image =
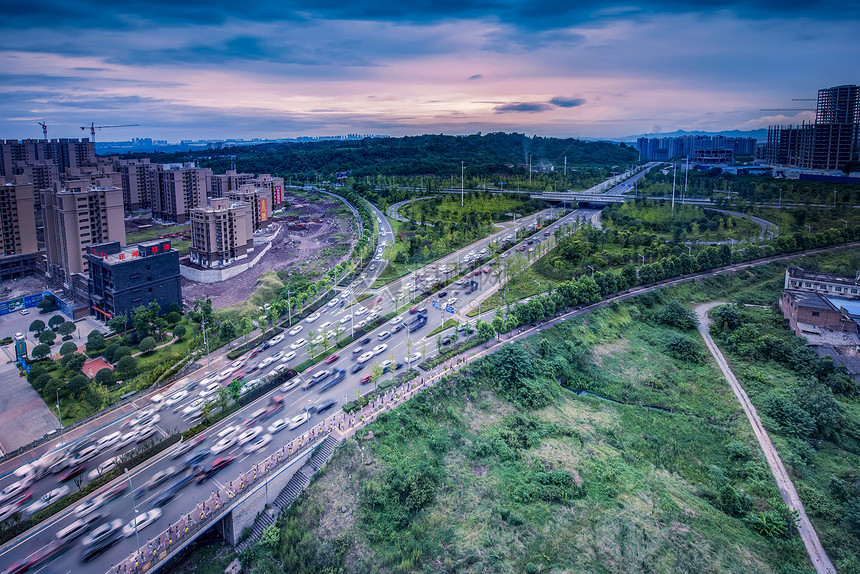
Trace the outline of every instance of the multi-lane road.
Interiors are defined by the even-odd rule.
[[[430,300],[438,300],[460,311],[486,291],[493,289],[497,280],[493,273],[483,272],[487,265],[481,265],[477,276],[470,272],[463,284],[450,284],[441,298],[438,291],[414,307],[426,309],[427,324],[413,332],[396,327],[420,314],[404,310],[397,318],[371,331],[338,352],[339,356],[305,371],[303,382],[322,369],[344,369],[347,374],[342,381],[322,393],[315,387],[304,391],[300,385],[285,392],[276,389],[207,430],[197,450],[208,453],[201,463],[210,465],[216,457],[235,456],[233,463],[198,485],[192,481],[177,491],[177,496],[159,506],[163,515],[138,533],[142,542],[181,515],[188,512],[215,487],[208,481],[228,482],[249,455],[257,461],[297,437],[315,417],[326,416],[347,402],[371,390],[373,385],[360,383],[376,362],[391,361],[394,368],[383,380],[410,367],[407,355],[420,353],[422,358],[411,361],[412,365],[437,353],[436,337],[428,334],[452,315],[431,307]],[[308,359],[308,345],[299,342],[313,332],[343,329],[347,335],[374,313],[383,316],[398,309],[423,290],[432,275],[441,280],[447,276],[439,268],[462,269],[469,266],[463,259],[517,234],[548,214],[544,212],[512,222],[508,227],[437,262],[418,269],[403,278],[373,292],[371,297],[356,303],[356,295],[368,289],[384,267],[384,260],[371,261],[366,273],[328,305],[318,310],[318,317],[292,323],[296,330],[286,329],[283,340],[249,359],[245,356],[230,364],[214,364],[211,376],[186,377],[162,392],[161,408],[138,427],[161,437],[195,425],[200,411],[192,407],[212,381],[212,375],[224,375],[218,383],[225,386],[235,375],[243,375],[246,381],[268,375],[276,368],[292,367]],[[0,548],[0,564],[8,565],[33,555],[55,540],[57,534],[80,519],[105,514],[96,523],[118,520],[127,525],[135,511],[142,514],[155,508],[158,497],[181,477],[186,465],[184,455],[173,459],[173,448],[128,472],[128,477],[116,480],[85,500],[103,499],[104,503],[86,515],[78,503]],[[135,447],[134,442],[118,448],[114,441],[132,431],[129,422],[141,413],[134,412],[109,420],[86,436],[89,442],[105,441],[105,446],[78,466],[85,466],[84,477],[116,456]],[[267,405],[275,394],[283,398],[283,407],[267,420],[259,420],[239,430],[260,428],[258,437],[271,434],[273,439],[253,453],[246,452],[247,443],[242,445],[227,440],[225,449],[211,453],[223,431],[242,422]],[[88,563],[88,570],[104,572],[137,548],[133,536],[124,537]],[[83,536],[69,542],[66,551],[51,560],[52,572],[70,573],[81,561]],[[311,421],[295,429],[267,430],[280,418],[287,422],[329,399],[335,404],[325,415],[311,415]],[[9,499],[14,500],[27,492],[33,501],[62,486],[59,482],[60,474],[49,473]],[[594,216],[595,210],[575,210],[540,230],[551,233],[560,226]],[[387,219],[374,207],[382,241],[393,242],[393,232]],[[167,474],[172,477],[133,498],[129,493],[138,490],[155,476]],[[122,484],[132,485],[119,497],[106,501],[103,493]],[[20,478],[12,473],[0,478],[0,489],[9,489]],[[506,243],[508,253],[526,244],[524,240]],[[356,360],[363,352],[373,352],[373,358],[359,365]],[[143,411],[153,409],[148,399],[141,399],[136,406]],[[477,281],[477,289],[466,295],[468,281]],[[74,478],[65,483],[74,492]],[[41,562],[34,571],[46,567]]]

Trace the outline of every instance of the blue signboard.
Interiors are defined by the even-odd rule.
[[[441,309],[440,301],[434,300],[432,302],[432,305],[434,308]]]
[[[450,313],[453,314],[455,313],[455,310],[453,306],[449,305],[447,306],[446,306],[445,310]]]
[[[45,291],[40,293],[20,297],[6,301],[0,303],[0,315],[8,314],[23,309],[35,308],[46,296],[53,295],[49,292]],[[70,305],[58,297],[54,296],[61,311],[72,318],[72,309]]]

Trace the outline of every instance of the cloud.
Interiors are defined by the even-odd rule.
[[[521,113],[534,113],[546,111],[553,107],[543,102],[512,102],[505,104],[499,105],[493,108],[496,114],[512,112]]]
[[[469,75],[468,80],[478,80],[483,78],[483,75],[481,74],[474,74],[470,76]]]
[[[562,97],[558,96],[551,99],[549,103],[555,106],[565,108],[570,108],[582,106],[587,101],[582,98],[570,98]]]

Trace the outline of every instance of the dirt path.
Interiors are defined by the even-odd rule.
[[[755,408],[745,391],[736,378],[722,353],[715,343],[709,332],[710,319],[706,316],[709,310],[724,303],[720,302],[711,302],[696,306],[695,310],[700,322],[699,331],[712,355],[716,361],[739,401],[750,423],[786,505],[793,510],[797,511],[800,518],[799,527],[800,534],[817,574],[835,574],[836,571],[829,559],[806,513],[802,502],[775,448],[762,424]]]

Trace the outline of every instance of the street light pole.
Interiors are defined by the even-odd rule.
[[[129,473],[128,468],[124,468],[124,473],[128,481],[132,496],[131,500],[132,504],[133,512],[133,521],[137,548],[138,552],[141,546],[140,545],[137,524],[137,511],[135,499],[135,494]]]
[[[63,431],[63,426],[61,413],[60,408],[59,394],[57,389],[57,406],[59,418],[61,437],[61,444],[64,444]]]

